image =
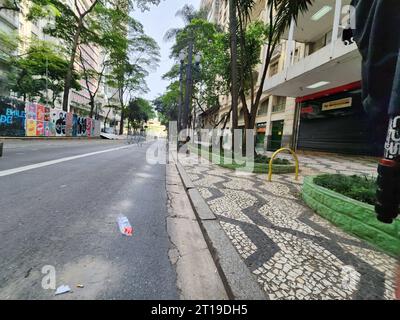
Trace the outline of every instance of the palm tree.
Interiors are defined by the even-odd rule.
[[[232,121],[232,130],[237,129],[238,125],[238,110],[239,88],[238,71],[237,38],[237,14],[238,0],[229,0],[229,10],[230,18],[229,22],[230,38],[231,64],[231,99]]]
[[[247,105],[247,98],[243,86],[240,87],[239,92],[240,98],[243,106],[246,129],[254,129],[258,109],[262,95],[268,69],[275,49],[280,42],[283,34],[290,26],[293,19],[296,23],[298,15],[307,11],[312,4],[314,0],[267,0],[267,12],[269,19],[266,32],[267,36],[266,46],[265,61],[261,79],[257,93],[254,92],[255,86],[251,85],[250,111]],[[231,9],[234,10],[231,6],[236,6],[236,10],[237,18],[231,19],[231,24],[235,24],[231,28],[231,36],[233,37],[234,30],[237,30],[239,42],[242,53],[245,46],[245,30],[255,3],[255,0],[229,0]],[[252,73],[254,70],[241,70],[237,68],[239,74],[239,78],[243,79],[246,72]],[[232,56],[232,69],[235,62],[238,56]],[[237,96],[232,95],[232,99]]]
[[[174,39],[181,33],[185,31],[187,26],[195,19],[206,19],[207,17],[207,12],[203,9],[197,10],[191,5],[185,4],[183,7],[176,12],[176,16],[182,18],[183,21],[185,25],[183,28],[174,28],[167,30],[167,31],[164,36],[164,40],[166,41],[170,41]]]
[[[189,124],[189,111],[191,103],[192,95],[192,86],[193,88],[192,78],[191,73],[192,75],[191,65],[193,57],[193,47],[194,43],[193,36],[193,31],[190,24],[195,19],[206,19],[207,15],[206,11],[201,9],[196,11],[193,6],[185,4],[181,9],[177,11],[176,15],[182,18],[185,24],[184,28],[174,28],[167,31],[164,37],[164,40],[167,41],[175,39],[179,36],[184,36],[180,39],[179,43],[181,47],[179,48],[175,45],[175,49],[183,49],[184,47],[188,47],[188,57],[189,65],[187,69],[186,83],[185,98],[185,107],[183,111],[183,120],[184,128],[188,128]],[[183,99],[181,95],[180,98],[179,108],[180,108],[179,114],[181,114],[181,102]],[[182,96],[182,89],[180,93]]]

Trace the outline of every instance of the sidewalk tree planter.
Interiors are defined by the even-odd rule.
[[[259,155],[255,158],[256,162],[254,163],[252,162],[248,167],[244,164],[233,163],[232,159],[229,159],[221,156],[215,153],[211,153],[207,148],[196,148],[192,146],[188,146],[192,149],[192,152],[197,152],[198,155],[203,156],[206,154],[208,155],[207,159],[220,167],[233,170],[237,170],[243,172],[249,172],[259,174],[268,174],[269,170],[269,157]],[[275,159],[272,170],[274,174],[281,174],[294,173],[296,170],[296,166],[287,160],[285,159]],[[262,161],[264,162],[257,162]]]
[[[399,258],[400,252],[400,220],[397,219],[393,224],[389,225],[379,222],[376,217],[375,211],[373,206],[350,198],[328,189],[317,185],[314,182],[315,177],[305,177],[302,192],[302,197],[307,204],[320,215],[345,231],[365,240],[389,254]]]

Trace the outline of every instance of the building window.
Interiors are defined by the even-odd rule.
[[[308,46],[308,55],[310,55],[328,45],[331,41],[332,35],[332,31],[329,31],[329,32],[325,34],[320,38],[315,41],[309,43]]]
[[[275,61],[277,62],[273,62],[270,66],[269,75],[269,77],[271,77],[277,74],[279,69],[279,61]]]
[[[275,113],[284,112],[286,107],[286,97],[279,96],[275,96],[274,99],[272,109],[272,113]]]
[[[269,100],[268,98],[267,100],[263,101],[260,106],[258,111],[258,115],[266,115],[268,114]]]

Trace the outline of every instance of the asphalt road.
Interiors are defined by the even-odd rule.
[[[150,145],[138,146],[124,146],[124,142],[99,141],[30,141],[12,142],[6,141],[4,155],[0,160],[0,172],[38,163],[110,149],[124,148],[7,175],[0,177],[0,299],[178,299],[179,295],[176,286],[176,273],[168,258],[168,251],[171,245],[166,229],[167,201],[165,187],[165,165],[146,162],[146,152]],[[55,297],[53,289],[44,290],[42,286],[43,266],[54,266],[56,271],[56,285],[68,284],[74,292]],[[127,216],[134,228],[134,237],[125,237],[119,233],[116,221],[119,214]],[[79,283],[85,288],[77,288]]]

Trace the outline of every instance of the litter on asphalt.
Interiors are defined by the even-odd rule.
[[[132,236],[133,234],[133,229],[127,217],[123,216],[119,216],[117,220],[118,225],[121,233],[127,236]]]
[[[55,295],[58,295],[66,293],[71,291],[70,287],[67,285],[63,285],[59,287],[58,287],[55,293]]]

